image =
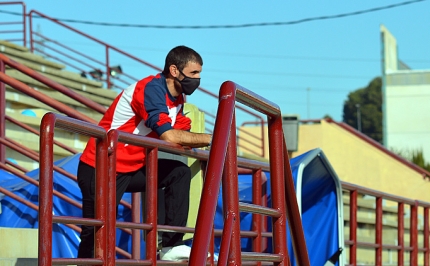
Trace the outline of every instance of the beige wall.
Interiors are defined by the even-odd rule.
[[[408,198],[430,202],[430,182],[423,179],[420,173],[415,171],[391,157],[386,153],[374,147],[370,144],[345,130],[336,124],[322,120],[321,123],[313,124],[301,124],[299,128],[299,142],[298,151],[292,154],[293,157],[315,148],[321,148],[341,180],[376,190]],[[247,130],[253,130],[250,126]]]

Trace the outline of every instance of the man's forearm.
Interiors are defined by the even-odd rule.
[[[212,135],[203,133],[194,133],[186,131],[174,129],[172,129],[163,133],[159,138],[168,142],[179,144],[184,146],[195,147],[193,148],[201,147],[205,147],[210,145],[212,139]]]

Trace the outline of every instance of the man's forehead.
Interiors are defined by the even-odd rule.
[[[202,65],[199,63],[193,61],[189,61],[185,66],[184,69],[186,69],[192,71],[201,71],[202,69]]]

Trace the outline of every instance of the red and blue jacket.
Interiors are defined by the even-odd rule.
[[[191,126],[191,120],[183,115],[184,97],[182,94],[175,98],[169,92],[164,75],[161,73],[154,76],[149,76],[131,85],[117,96],[99,123],[107,132],[112,129],[116,129],[130,133],[150,137],[157,138],[166,131],[172,129],[190,130]],[[136,171],[145,165],[145,148],[139,147],[123,143],[118,143],[117,152],[117,159],[116,170],[120,173],[124,173]],[[90,138],[80,160],[89,165],[95,167],[95,138]]]

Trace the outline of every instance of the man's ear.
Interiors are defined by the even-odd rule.
[[[169,70],[171,76],[178,78],[179,74],[178,67],[177,69],[176,65],[170,65]]]

